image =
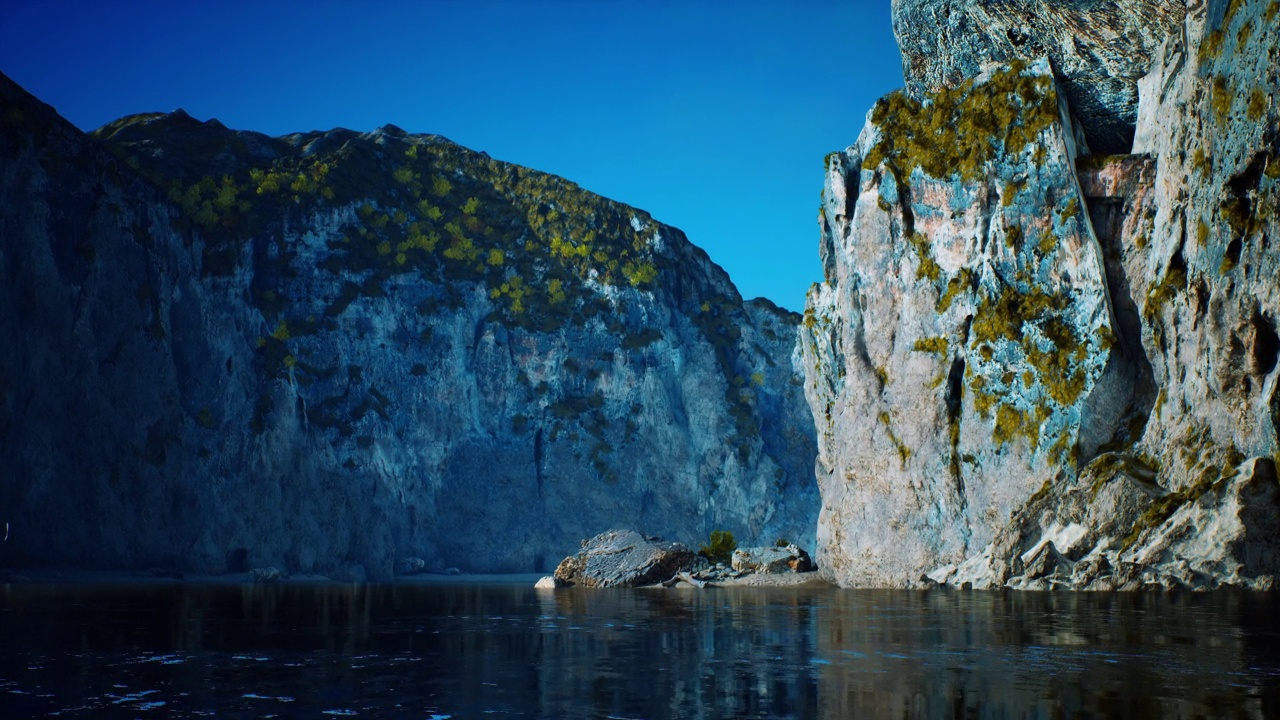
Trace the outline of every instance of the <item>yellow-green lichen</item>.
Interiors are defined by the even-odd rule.
[[[1228,0],[1224,13],[1222,24],[1224,27],[1228,26],[1235,15],[1243,4],[1245,0]]]
[[[992,408],[995,406],[996,400],[995,396],[982,390],[984,378],[976,375],[970,385],[972,392],[975,411],[984,419],[990,417]]]
[[[1260,88],[1254,88],[1251,92],[1246,108],[1246,114],[1249,120],[1255,122],[1261,120],[1267,109],[1267,96]]]
[[[1253,27],[1251,21],[1246,21],[1237,33],[1237,41],[1236,52],[1242,54],[1252,36]]]
[[[1057,236],[1051,228],[1046,228],[1041,234],[1036,246],[1037,249],[1042,256],[1046,256],[1057,247],[1059,240]]]
[[[1028,507],[1032,506],[1038,503],[1042,500],[1047,497],[1052,487],[1051,480],[1046,479],[1039,490],[1032,494],[1028,499],[1026,505]]]
[[[1074,447],[1078,452],[1078,446],[1073,441],[1073,434],[1066,432],[1061,432],[1046,454],[1052,465],[1073,470],[1076,468],[1077,458],[1077,452],[1073,452]]]
[[[907,238],[908,242],[915,251],[919,261],[916,273],[916,279],[922,279],[937,280],[941,274],[941,268],[933,258],[931,246],[928,238],[920,232],[913,232]]]
[[[1003,403],[996,409],[995,420],[995,425],[992,436],[993,441],[1000,447],[1020,437],[1025,437],[1034,451],[1038,447],[1040,436],[1040,426],[1049,414],[1047,408],[1039,407],[1031,412],[1024,412],[1008,404]]]
[[[1067,408],[1078,402],[1087,386],[1088,374],[1085,362],[1090,351],[1076,330],[1062,315],[1068,304],[1064,297],[1049,294],[1035,287],[1021,293],[1012,286],[1006,286],[998,296],[980,301],[971,325],[971,335],[981,358],[989,363],[994,356],[991,347],[1001,341],[1012,343],[1020,349],[1028,367],[1020,374],[1007,370],[998,382],[1009,389],[1020,381],[1029,392],[1038,384],[1047,400]],[[1003,392],[995,393],[987,388],[985,378],[976,372],[969,383],[974,393],[974,406],[984,418],[994,409],[995,413],[994,441],[1001,446],[1017,437],[1027,437],[1034,450],[1039,444],[1041,426],[1052,413],[1051,405],[1042,402],[1029,408],[1020,407],[1005,399]]]
[[[1192,154],[1192,169],[1202,174],[1209,172],[1212,168],[1209,156],[1202,147],[1197,147]]]
[[[972,326],[973,335],[980,341],[989,342],[1002,338],[1015,341],[1022,341],[1024,324],[1036,323],[1064,309],[1068,303],[1062,296],[1050,295],[1035,287],[1023,293],[1007,285],[995,299],[989,298],[979,304]]]
[[[1018,193],[1026,187],[1028,180],[1024,177],[1019,178],[1005,183],[1003,189],[1001,200],[1002,207],[1010,207],[1014,202]]]
[[[1192,484],[1180,491],[1172,492],[1154,500],[1135,523],[1130,533],[1122,542],[1122,550],[1126,550],[1133,546],[1147,531],[1158,527],[1168,520],[1176,511],[1189,502],[1194,502],[1210,491],[1219,492],[1231,476],[1226,474],[1220,468],[1205,468]]]
[[[1051,79],[1045,76],[1025,75],[1026,63],[1016,61],[981,83],[971,79],[954,88],[941,90],[920,101],[900,91],[882,98],[873,109],[871,119],[880,129],[880,139],[866,156],[863,167],[871,170],[884,163],[902,185],[916,168],[931,177],[940,179],[959,175],[963,180],[972,181],[982,177],[986,163],[1001,155],[1016,155],[1039,137],[1040,133],[1058,121],[1057,100]]]
[[[1161,281],[1155,284],[1149,289],[1143,309],[1143,317],[1149,321],[1154,320],[1170,300],[1185,290],[1188,285],[1186,273],[1182,268],[1171,267],[1166,272]]]
[[[948,338],[944,336],[917,339],[913,345],[913,350],[920,352],[936,353],[942,355],[947,355],[949,345]]]
[[[949,309],[959,294],[973,290],[976,286],[976,277],[968,268],[963,268],[949,280],[946,289],[936,304],[935,309],[939,314],[944,313]],[[1280,162],[1276,163],[1280,167]]]
[[[1224,36],[1223,30],[1217,29],[1205,35],[1198,52],[1198,59],[1202,65],[1212,59],[1217,57],[1220,52]]]
[[[884,425],[888,437],[895,447],[903,467],[905,467],[912,454],[911,449],[904,444],[896,435],[892,429],[891,418],[888,412],[881,412],[878,417],[879,422]]]
[[[1023,236],[1023,231],[1021,227],[1016,225],[1007,227],[1005,233],[1005,245],[1014,249],[1019,249]]]
[[[1067,202],[1061,214],[1061,218],[1064,223],[1068,220],[1079,216],[1080,212],[1080,203],[1078,197],[1072,197]]]
[[[1247,457],[1233,444],[1219,445],[1213,439],[1208,427],[1191,425],[1175,443],[1175,450],[1194,478],[1184,488],[1169,493],[1153,501],[1134,526],[1131,533],[1123,541],[1122,547],[1126,550],[1140,539],[1146,531],[1160,526],[1185,504],[1196,501],[1209,492],[1220,492],[1230,480],[1238,474],[1238,467]],[[1154,477],[1154,464],[1143,457],[1150,475]]]
[[[1213,78],[1210,104],[1214,116],[1219,124],[1225,124],[1230,114],[1234,97],[1230,81],[1223,75],[1217,75]]]

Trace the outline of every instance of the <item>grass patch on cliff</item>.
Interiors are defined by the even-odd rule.
[[[900,91],[881,98],[872,110],[871,119],[879,128],[879,139],[864,159],[863,169],[874,169],[884,163],[902,184],[916,168],[933,178],[942,179],[957,175],[967,182],[982,178],[987,163],[1003,155],[1017,155],[1039,138],[1039,134],[1059,120],[1056,95],[1051,78],[1026,74],[1027,64],[1016,60],[981,83],[971,79],[953,88],[932,93],[921,102]]]
[[[1160,282],[1154,284],[1148,291],[1142,311],[1144,319],[1150,322],[1159,316],[1169,301],[1186,291],[1188,284],[1187,274],[1183,267],[1172,265],[1166,271]]]

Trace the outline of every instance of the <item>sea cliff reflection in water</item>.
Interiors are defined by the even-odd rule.
[[[1280,621],[1271,595],[1106,595],[848,591],[828,589],[741,589],[539,592],[527,587],[457,584],[382,586],[8,586],[0,596],[0,717],[201,716],[237,717],[342,715],[465,718],[486,715],[525,717],[1109,717],[1280,716]]]

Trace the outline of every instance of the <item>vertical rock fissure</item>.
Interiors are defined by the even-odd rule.
[[[537,489],[540,497],[543,497],[543,428],[538,428],[535,433],[534,440],[534,453],[535,475]]]
[[[963,385],[965,361],[961,356],[953,360],[947,380],[946,403],[951,454],[950,467],[962,513],[967,509],[967,496],[960,461],[959,448]]]
[[[1253,328],[1254,341],[1252,345],[1251,362],[1254,373],[1260,378],[1270,374],[1276,367],[1280,354],[1280,339],[1273,324],[1262,315],[1259,309],[1255,308],[1251,321]]]

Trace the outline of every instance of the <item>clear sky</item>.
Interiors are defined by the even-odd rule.
[[[801,310],[808,285],[820,279],[816,219],[824,155],[853,143],[875,98],[902,85],[901,67],[889,20],[889,0],[687,1],[440,0],[416,2],[248,1],[164,2],[3,0],[0,4],[0,70],[86,131],[126,114],[182,108],[198,119],[217,118],[230,127],[273,134],[340,127],[364,131],[392,123],[408,131],[437,133],[498,158],[563,176],[594,192],[638,207],[681,229],[729,273],[745,297],[764,296],[791,310]]]

